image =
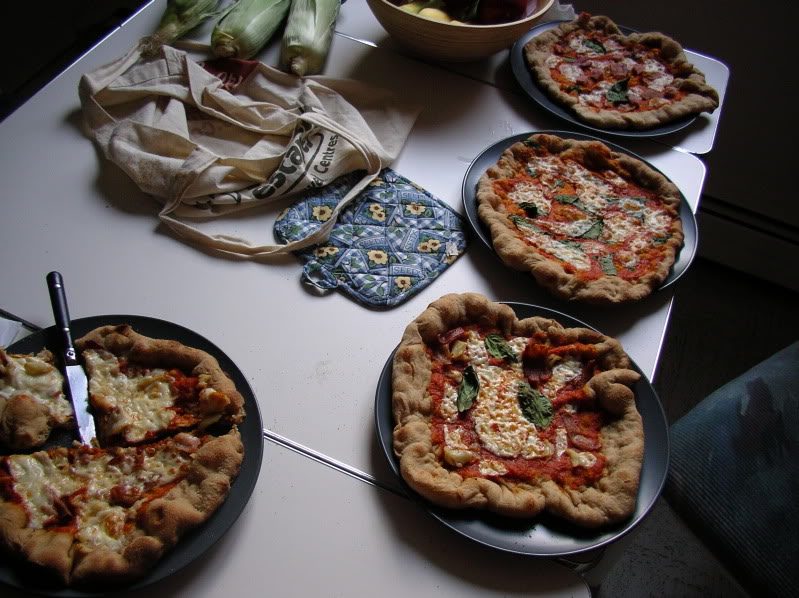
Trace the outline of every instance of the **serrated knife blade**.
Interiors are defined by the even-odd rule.
[[[49,273],[46,278],[55,320],[61,342],[63,368],[66,390],[73,407],[79,435],[82,445],[93,445],[96,437],[94,418],[89,410],[89,402],[88,379],[84,369],[78,359],[71,332],[71,324],[62,275],[55,271]]]

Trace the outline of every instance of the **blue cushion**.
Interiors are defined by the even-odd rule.
[[[799,342],[791,345],[714,392],[671,427],[672,452],[670,476],[667,483],[666,496],[670,503],[730,568],[743,585],[759,595],[799,596]]]
[[[342,211],[326,242],[297,253],[305,261],[303,281],[322,289],[341,288],[356,300],[375,306],[395,306],[431,283],[465,250],[467,243],[462,219],[451,207],[391,169],[387,168]],[[361,177],[361,172],[341,176],[326,187],[310,189],[299,194],[297,201],[279,217],[274,226],[274,236],[282,242],[300,240],[317,230],[329,219],[336,205]]]

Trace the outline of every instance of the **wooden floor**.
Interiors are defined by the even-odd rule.
[[[678,285],[670,324],[655,384],[670,423],[677,420],[710,393],[773,354],[799,339],[799,294],[770,284],[702,259],[697,259]],[[628,538],[624,538],[606,554],[606,561],[587,577],[594,588],[593,597],[634,598],[659,597],[702,598],[750,598],[702,541],[662,497],[651,513]]]

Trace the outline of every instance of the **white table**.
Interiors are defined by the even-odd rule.
[[[507,269],[477,240],[441,278],[401,306],[388,310],[368,310],[339,293],[317,298],[300,285],[301,263],[290,255],[267,264],[213,257],[175,238],[157,219],[158,205],[142,193],[120,170],[103,160],[81,132],[77,84],[81,75],[121,54],[158,23],[164,2],[156,0],[135,15],[0,124],[2,211],[0,215],[0,253],[5,256],[0,307],[41,326],[53,321],[44,278],[51,269],[64,274],[72,318],[102,314],[138,314],[169,320],[197,331],[224,350],[248,378],[258,399],[269,438],[294,447],[294,452],[267,441],[260,481],[241,519],[209,554],[161,586],[171,594],[185,596],[251,595],[310,596],[430,595],[434,588],[451,596],[497,596],[523,592],[531,595],[586,596],[584,581],[559,563],[495,552],[446,531],[413,504],[373,484],[397,484],[375,440],[374,397],[379,374],[407,324],[433,300],[448,292],[478,291],[493,299],[537,304],[564,311],[618,338],[645,373],[654,377],[674,291],[667,288],[637,305],[616,309],[597,309],[558,302],[537,288],[528,276]],[[466,167],[483,148],[514,133],[564,127],[545,114],[530,110],[524,97],[474,78],[403,56],[391,49],[336,35],[325,75],[355,78],[404,92],[424,108],[394,168],[462,212],[460,187]],[[647,141],[624,143],[673,179],[695,211],[706,173],[696,156]],[[269,237],[279,206],[239,220],[237,226]],[[367,9],[363,0],[348,0],[343,7],[339,31],[351,31]],[[275,65],[276,47],[258,57]]]

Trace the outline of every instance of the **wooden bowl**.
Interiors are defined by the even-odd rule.
[[[514,22],[492,25],[453,24],[418,16],[402,10],[387,0],[367,0],[369,7],[384,29],[401,45],[413,54],[438,60],[454,62],[463,62],[475,60],[489,56],[511,46],[537,23],[551,6],[555,0],[538,0],[534,10],[528,17]]]

